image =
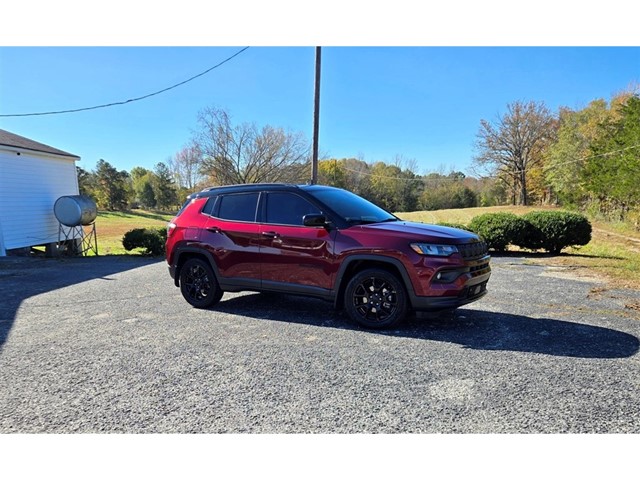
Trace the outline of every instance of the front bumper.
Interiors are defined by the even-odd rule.
[[[416,296],[411,299],[413,309],[417,311],[434,311],[457,308],[461,306],[478,300],[487,294],[487,285],[488,279],[478,284],[466,286],[457,296]]]

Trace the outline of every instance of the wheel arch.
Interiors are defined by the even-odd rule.
[[[200,248],[187,246],[179,248],[175,256],[175,269],[174,282],[176,287],[179,287],[180,272],[186,261],[192,258],[199,258],[207,262],[211,267],[217,280],[219,280],[219,276],[216,263],[215,262],[212,255],[207,251]]]
[[[413,285],[405,267],[399,259],[376,255],[353,255],[343,261],[337,275],[336,288],[336,293],[334,301],[334,307],[340,309],[343,303],[346,287],[352,277],[359,272],[371,268],[379,268],[387,271],[395,275],[402,283],[406,291],[409,307],[413,309],[413,304],[412,299],[415,295]]]

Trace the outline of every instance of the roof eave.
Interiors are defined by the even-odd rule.
[[[59,158],[73,159],[75,161],[81,160],[81,157],[68,153],[55,153],[47,151],[41,150],[23,148],[10,145],[0,144],[0,149],[10,151],[19,154],[25,153],[26,154],[36,154],[49,156]]]

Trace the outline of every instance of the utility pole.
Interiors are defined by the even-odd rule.
[[[315,66],[315,83],[314,106],[313,146],[312,167],[312,176],[311,183],[312,185],[317,184],[318,170],[318,147],[319,125],[320,90],[321,66],[321,47],[316,47]]]

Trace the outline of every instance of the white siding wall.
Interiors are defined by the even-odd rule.
[[[59,225],[53,211],[55,201],[61,196],[78,194],[78,185],[74,159],[21,152],[20,156],[14,151],[0,150],[0,238],[0,255],[3,246],[6,250],[57,242]]]

